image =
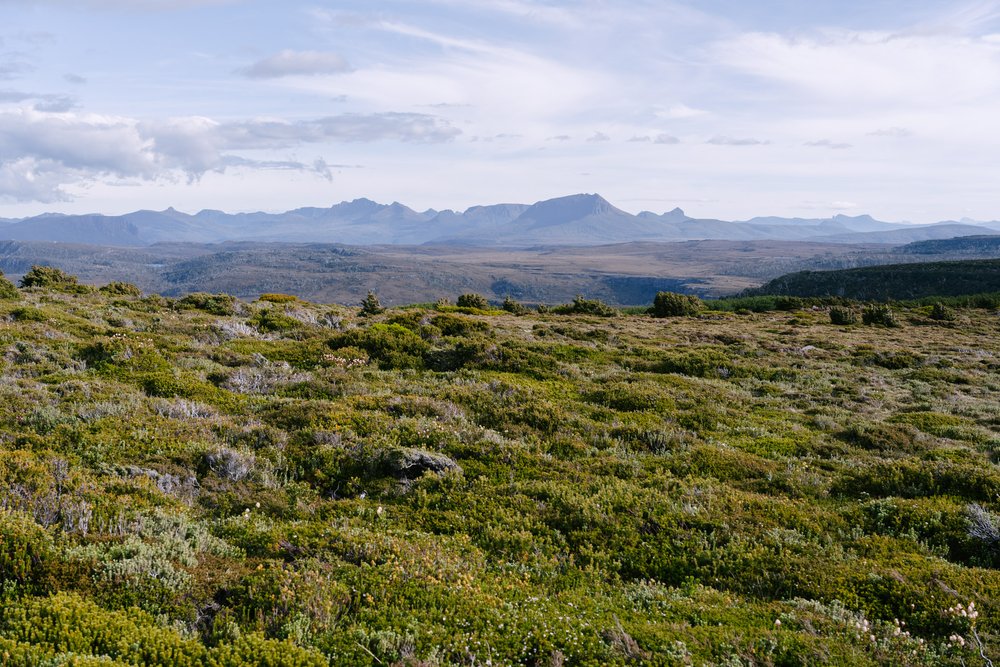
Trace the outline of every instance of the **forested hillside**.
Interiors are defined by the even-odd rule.
[[[973,665],[998,656],[1000,440],[1000,335],[991,310],[911,307],[853,324],[834,325],[824,308],[759,313],[710,311],[690,297],[658,297],[655,314],[625,314],[585,299],[539,314],[508,300],[503,311],[470,294],[450,303],[385,310],[371,297],[365,309],[325,306],[274,293],[248,303],[219,293],[166,299],[118,282],[97,291],[51,269],[27,273],[23,289],[0,283],[3,371],[0,392],[0,649],[3,665],[877,665]]]
[[[939,296],[953,296],[1000,291],[1000,259],[975,260],[884,265],[833,271],[804,271],[779,277],[758,288],[747,290],[746,294],[810,297],[833,296],[864,300],[900,300]]]

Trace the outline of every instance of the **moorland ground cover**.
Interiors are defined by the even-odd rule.
[[[787,301],[784,310],[694,310],[678,318],[618,313],[582,299],[554,312],[514,312],[439,304],[370,312],[314,304],[276,293],[252,302],[203,293],[170,300],[115,283],[99,291],[43,271],[26,287],[0,286],[0,580],[0,654],[8,665],[508,665],[875,665],[982,664],[998,645],[1000,443],[1000,319],[994,309],[911,306],[882,311],[841,303],[836,325],[828,308]]]

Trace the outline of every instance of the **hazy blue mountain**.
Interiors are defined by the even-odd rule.
[[[984,231],[1000,231],[1000,230],[990,230],[982,226],[966,225],[950,223],[939,223],[931,225],[909,226],[904,228],[887,231],[845,233],[815,238],[819,241],[849,243],[879,243],[898,244],[911,243],[917,241],[947,239],[967,236],[982,235]]]
[[[814,241],[841,243],[881,243],[896,244],[1000,231],[1000,223],[957,223],[953,221],[931,225],[880,222],[867,215],[818,218],[759,217],[741,221],[691,218],[680,207],[661,214],[645,211],[636,215],[620,210],[598,194],[578,194],[546,200],[531,205],[512,203],[471,207],[463,211],[416,211],[400,203],[383,204],[364,198],[324,207],[304,207],[280,213],[255,212],[231,214],[209,208],[192,215],[169,208],[163,211],[142,210],[118,216],[45,214],[31,218],[0,221],[0,239],[31,241],[52,241],[126,247],[141,247],[164,242],[214,243],[232,241],[315,243],[339,243],[355,245],[407,244],[446,244],[524,247],[539,245],[596,245],[636,241],[755,240]]]

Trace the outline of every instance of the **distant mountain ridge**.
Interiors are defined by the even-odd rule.
[[[470,207],[464,211],[436,210],[416,211],[398,202],[382,204],[365,198],[342,202],[328,208],[306,207],[279,213],[260,212],[231,214],[209,208],[192,215],[169,208],[163,211],[142,210],[118,216],[46,214],[22,219],[0,219],[0,240],[65,242],[127,247],[142,247],[164,242],[210,243],[247,241],[258,242],[335,243],[358,245],[398,245],[449,244],[507,247],[529,247],[543,245],[587,246],[636,241],[765,240],[900,244],[1000,232],[1000,222],[984,223],[949,221],[928,225],[883,222],[866,215],[813,218],[758,217],[743,221],[690,218],[679,207],[662,214],[644,211],[636,215],[620,210],[598,194],[577,194],[537,202],[531,205],[511,203]]]

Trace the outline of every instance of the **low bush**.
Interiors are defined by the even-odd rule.
[[[599,300],[593,299],[586,299],[579,295],[573,299],[573,303],[560,305],[552,308],[551,312],[557,314],[577,314],[596,315],[602,317],[614,317],[619,315],[619,311]]]
[[[490,307],[489,301],[483,296],[475,293],[467,293],[459,296],[456,301],[456,305],[461,308],[469,308],[481,310],[488,310]]]
[[[846,326],[856,324],[858,321],[858,317],[856,311],[847,307],[835,306],[830,309],[829,314],[831,323],[835,325]]]
[[[99,288],[99,292],[114,296],[131,296],[138,297],[142,296],[142,290],[134,284],[126,282],[111,282]]]
[[[212,294],[200,292],[190,294],[178,300],[176,304],[179,308],[188,309],[194,309],[220,316],[230,316],[235,314],[236,297],[228,294]]]
[[[20,286],[26,288],[38,287],[73,293],[85,293],[92,290],[89,286],[79,284],[77,277],[66,273],[58,268],[47,266],[34,265],[20,280]]]
[[[656,294],[654,300],[651,313],[655,317],[671,317],[696,315],[703,307],[701,300],[696,296],[662,291]]]
[[[870,326],[874,325],[886,327],[896,327],[900,325],[894,312],[890,306],[886,304],[872,304],[865,307],[862,314],[862,322],[866,325]]]

